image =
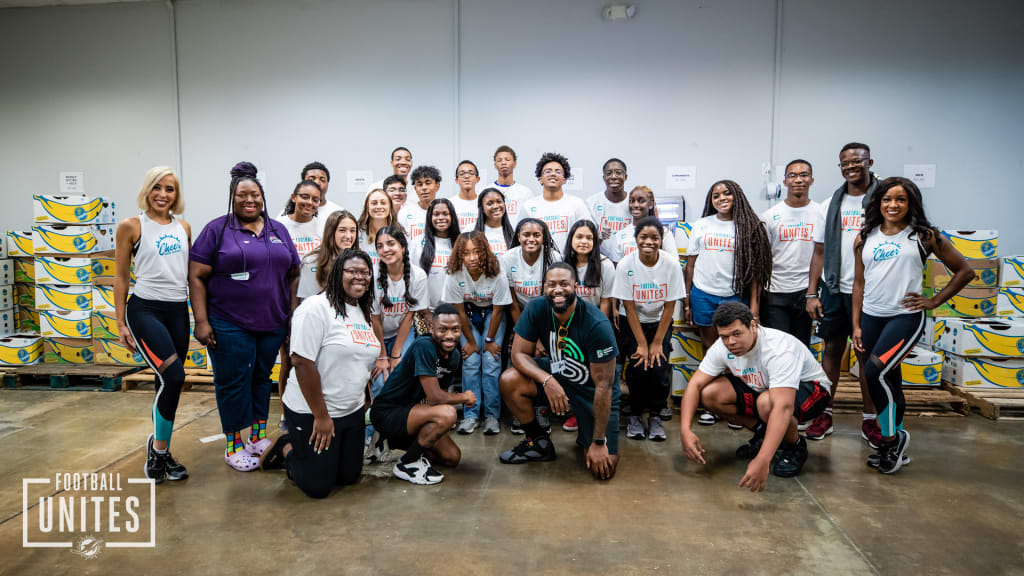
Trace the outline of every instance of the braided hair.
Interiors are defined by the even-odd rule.
[[[748,296],[752,287],[756,285],[762,290],[769,289],[773,263],[771,248],[767,233],[763,223],[750,205],[740,185],[733,180],[721,180],[712,184],[708,192],[702,218],[719,213],[712,203],[713,190],[721,184],[733,195],[732,214],[735,230],[735,251],[733,277],[733,291],[740,296]]]
[[[269,228],[270,233],[277,235],[278,233],[274,219],[270,218],[267,208],[265,193],[263,185],[257,177],[258,171],[255,165],[247,161],[242,161],[233,166],[230,172],[231,180],[229,187],[229,194],[228,213],[222,224],[218,240],[217,248],[214,252],[214,259],[210,265],[215,268],[216,256],[230,217],[233,215],[234,197],[238,186],[241,182],[250,181],[254,183],[260,191],[262,206],[261,215],[264,221],[264,226]]]
[[[547,267],[555,261],[553,255],[558,253],[552,236],[546,225],[540,220],[536,218],[523,218],[516,226],[515,233],[509,246],[509,250],[521,246],[519,236],[522,229],[526,224],[533,224],[539,226],[542,232],[542,278],[546,275]]]
[[[496,194],[502,199],[503,208],[505,199],[503,192],[493,187],[488,187],[481,192],[477,198],[478,210],[478,216],[475,229],[486,234],[486,218],[484,205],[485,197],[490,194]],[[503,209],[503,213],[501,223],[501,227],[506,245],[511,243],[514,232],[508,217],[507,211]]]
[[[436,230],[433,223],[433,213],[437,205],[442,204],[446,206],[450,215],[450,225],[447,232],[447,237],[453,245],[460,234],[460,229],[454,206],[447,198],[437,198],[430,203],[427,209],[423,245],[419,263],[422,269],[429,274],[432,266],[435,254],[435,244]]]
[[[890,177],[881,181],[873,192],[865,209],[864,223],[859,235],[862,241],[866,239],[870,233],[881,225],[884,219],[881,213],[881,202],[886,193],[893,188],[901,186],[906,193],[908,200],[908,210],[904,220],[911,229],[913,235],[922,240],[932,240],[936,231],[925,214],[921,192],[915,183],[908,179],[901,177]]]
[[[563,261],[572,266],[573,270],[584,262],[588,264],[587,270],[581,282],[584,287],[599,287],[602,283],[602,256],[600,252],[601,240],[596,225],[590,220],[584,219],[578,221],[570,228],[564,251]],[[572,247],[572,242],[576,232],[581,228],[589,229],[593,237],[592,248],[589,254],[583,257]]]
[[[354,259],[362,260],[372,274],[372,263],[370,257],[363,251],[351,248],[346,250],[333,262],[324,292],[328,301],[337,314],[343,318],[347,318],[345,296],[343,281],[343,267],[345,262]],[[373,282],[368,284],[366,293],[358,299],[357,303],[365,318],[371,318],[371,303],[374,297]]]
[[[410,294],[411,284],[411,267],[407,240],[403,229],[399,226],[386,226],[378,231],[376,240],[378,252],[381,237],[385,235],[394,238],[402,248],[403,279],[405,286],[405,300],[410,306],[417,305],[417,299]],[[377,284],[381,292],[380,302],[383,308],[388,309],[392,307],[391,299],[388,294],[388,284],[389,280],[387,265],[382,258],[378,264],[378,277]]]

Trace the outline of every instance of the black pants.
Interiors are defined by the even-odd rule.
[[[906,404],[902,384],[901,362],[913,348],[924,332],[925,324],[925,313],[921,311],[886,318],[862,314],[861,321],[863,347],[867,351],[863,368],[871,398],[875,405],[878,415],[877,420],[883,437],[895,436],[897,430],[902,430]]]
[[[126,324],[140,354],[155,374],[155,396],[152,411],[154,426],[154,438],[158,441],[170,441],[176,412],[185,378],[184,364],[188,350],[189,330],[188,303],[148,300],[135,296],[127,300],[125,315]]]
[[[764,326],[780,330],[791,334],[806,346],[809,346],[811,333],[812,321],[806,310],[806,290],[792,293],[783,293],[765,292],[760,308],[760,316]]]
[[[630,394],[631,415],[640,416],[647,410],[653,416],[658,416],[661,410],[667,407],[667,400],[670,387],[668,377],[671,367],[667,361],[671,351],[671,331],[667,330],[661,344],[665,358],[660,365],[644,369],[640,367],[639,362],[629,357],[637,350],[638,344],[625,316],[620,316],[620,341],[619,345],[623,360],[625,362],[624,375]],[[652,341],[658,329],[659,322],[641,323],[643,336],[648,342]]]
[[[362,467],[365,432],[364,413],[362,409],[343,417],[333,418],[335,434],[327,450],[317,455],[309,443],[310,436],[313,430],[314,418],[312,414],[304,414],[293,412],[286,405],[283,409],[292,440],[292,450],[285,459],[289,477],[311,498],[326,498],[334,487],[354,484],[359,480]]]

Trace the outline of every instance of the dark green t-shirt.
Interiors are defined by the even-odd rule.
[[[420,403],[426,397],[419,380],[419,376],[437,376],[441,390],[448,390],[455,373],[459,369],[461,357],[457,348],[446,358],[440,356],[430,333],[417,337],[395,369],[386,381],[381,391],[374,400],[375,404],[391,406],[410,406]]]
[[[561,372],[552,371],[559,383],[595,387],[589,368],[590,364],[614,361],[618,354],[613,328],[607,317],[595,306],[577,298],[575,312],[569,323],[567,341],[563,350],[559,352],[557,330],[551,305],[544,296],[530,302],[523,311],[514,329],[515,333],[525,340],[535,343],[540,340],[550,356],[553,367],[559,362],[564,362]]]

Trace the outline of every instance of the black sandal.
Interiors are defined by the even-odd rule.
[[[284,433],[275,439],[274,443],[260,456],[260,469],[264,471],[286,469],[286,461],[283,452],[283,447],[291,442],[290,434]]]

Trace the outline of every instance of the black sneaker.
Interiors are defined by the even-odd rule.
[[[176,461],[168,450],[163,456],[166,473],[166,479],[172,481],[177,481],[187,479],[189,476],[188,469]]]
[[[550,421],[550,409],[545,406],[535,407],[535,415],[536,421],[544,430],[546,434],[550,435],[551,430]]]
[[[504,464],[520,464],[528,462],[537,462],[552,461],[556,459],[556,455],[554,447],[549,437],[544,436],[535,441],[527,437],[512,449],[502,453],[499,457],[500,462]]]
[[[153,447],[154,439],[154,435],[150,434],[147,441],[147,458],[144,469],[145,477],[154,480],[156,484],[162,483],[167,475],[164,455],[157,452]]]
[[[765,434],[766,428],[765,424],[759,424],[755,430],[753,436],[746,444],[742,445],[736,449],[736,457],[742,459],[752,459],[757,456],[762,446]]]
[[[877,469],[879,466],[880,458],[879,454],[877,452],[870,454],[867,458],[866,465],[871,468]],[[907,466],[911,461],[910,455],[904,454],[902,459],[901,466]]]
[[[444,478],[443,474],[435,470],[429,461],[425,456],[421,456],[418,460],[408,464],[404,464],[400,459],[393,468],[393,473],[395,477],[402,479],[414,484],[421,485],[432,485],[440,483]]]
[[[283,452],[283,447],[287,444],[291,443],[291,438],[289,433],[281,433],[273,442],[270,447],[266,449],[260,457],[260,469],[266,471],[284,469],[286,468],[286,461]]]
[[[897,437],[894,441],[882,445],[879,450],[879,460],[878,471],[884,474],[893,474],[899,470],[903,464],[903,458],[909,443],[909,432],[902,430],[897,432]]]
[[[797,475],[801,470],[808,457],[807,443],[805,438],[801,436],[795,444],[789,444],[784,441],[778,453],[773,469],[774,475],[780,477],[792,477]]]
[[[715,414],[705,409],[698,417],[698,424],[706,426],[714,425],[719,419]]]
[[[510,433],[517,435],[521,435],[525,434],[525,433],[518,418],[514,418],[510,426]]]

